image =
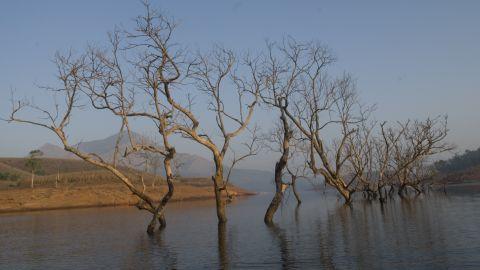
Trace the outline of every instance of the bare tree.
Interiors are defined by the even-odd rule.
[[[195,85],[197,90],[208,99],[208,108],[215,117],[217,130],[220,136],[219,140],[214,140],[213,136],[200,131],[200,122],[192,110],[190,100],[188,105],[183,105],[174,98],[171,88],[166,88],[164,93],[171,105],[183,115],[184,122],[175,127],[188,138],[200,144],[211,152],[215,166],[215,171],[212,177],[216,201],[217,215],[219,223],[225,223],[227,220],[225,208],[225,195],[227,186],[224,177],[224,161],[232,140],[246,130],[252,118],[254,110],[258,102],[259,94],[262,89],[262,80],[257,69],[258,62],[256,58],[246,57],[240,62],[234,53],[227,49],[216,46],[210,54],[198,54],[188,67],[187,75]],[[232,97],[225,92],[232,87],[236,89],[238,113],[232,113],[224,104],[225,100]],[[241,76],[236,73],[238,66],[242,66],[245,75]]]
[[[390,186],[389,195],[394,187],[395,181],[393,180],[395,173],[391,165],[392,159],[392,146],[398,144],[405,131],[404,129],[398,129],[386,128],[387,121],[379,124],[375,122],[368,124],[365,122],[358,126],[357,132],[350,138],[348,146],[350,154],[349,161],[352,168],[353,178],[358,180],[357,189],[362,191],[367,199],[375,199],[378,195],[380,202],[385,203],[387,195],[386,187]]]
[[[156,207],[147,231],[152,232],[158,218],[163,229],[166,225],[163,213],[165,206],[173,195],[174,189],[172,163],[176,152],[168,138],[176,131],[175,114],[175,109],[168,104],[164,94],[170,85],[178,82],[180,78],[179,70],[166,52],[171,45],[171,38],[176,26],[173,21],[151,9],[149,5],[145,4],[146,11],[144,15],[136,18],[136,28],[132,31],[123,31],[117,30],[110,35],[111,51],[110,56],[98,49],[92,49],[89,55],[89,68],[86,72],[84,88],[91,101],[92,106],[101,110],[107,110],[122,119],[122,128],[126,129],[129,137],[131,148],[125,149],[124,156],[141,151],[162,155],[168,191]],[[162,147],[142,142],[137,142],[131,132],[129,124],[129,118],[144,118],[154,123],[162,139]],[[147,103],[140,107],[136,105],[135,98],[142,94]],[[124,50],[125,59],[120,59],[119,50]],[[131,77],[126,77],[129,71]]]
[[[388,194],[392,195],[394,188],[398,187],[398,194],[403,197],[407,187],[411,187],[418,193],[423,192],[427,180],[431,178],[433,172],[426,162],[430,156],[452,149],[451,145],[443,141],[448,133],[446,118],[438,117],[433,119],[429,118],[424,121],[415,120],[415,121],[396,122],[396,126],[386,127],[386,122],[379,124],[379,135],[375,134],[377,124],[373,123],[367,126],[365,122],[358,126],[357,131],[348,139],[349,164],[352,170],[353,179],[357,180],[356,189],[364,193],[366,198],[371,199],[379,198],[380,202],[385,202],[387,195],[386,186],[391,186]]]
[[[57,135],[66,150],[88,162],[110,171],[130,189],[141,201],[137,206],[152,213],[152,219],[148,226],[147,231],[152,234],[159,219],[161,228],[165,228],[164,208],[174,193],[173,175],[171,164],[176,149],[169,143],[169,136],[176,131],[174,123],[175,110],[166,100],[162,101],[167,88],[178,80],[180,76],[177,69],[166,57],[165,51],[175,26],[173,22],[151,10],[146,3],[146,14],[137,18],[137,28],[130,32],[117,29],[109,35],[109,47],[105,49],[90,47],[85,54],[76,58],[70,53],[65,56],[57,54],[55,60],[58,70],[59,88],[46,88],[63,97],[64,104],[55,103],[53,112],[24,101],[14,101],[10,121],[31,124],[49,129]],[[118,140],[111,160],[105,160],[94,153],[84,153],[69,142],[65,129],[69,125],[73,111],[82,105],[86,98],[94,109],[109,111],[113,116],[118,117],[121,123],[120,134],[126,131],[130,144],[123,152],[124,157],[140,152],[150,152],[162,155],[163,159],[168,191],[158,204],[141,189],[135,186],[127,174],[116,167],[121,151]],[[137,140],[132,134],[129,122],[131,118],[144,118],[154,123],[162,139],[162,147]],[[20,112],[28,108],[44,114],[46,121],[28,120],[17,116]],[[137,104],[139,100],[145,100],[145,104]]]
[[[59,138],[63,145],[65,150],[74,154],[88,162],[111,171],[116,176],[137,196],[151,203],[154,202],[149,197],[138,190],[126,175],[113,165],[105,161],[100,157],[94,153],[85,153],[80,151],[73,145],[69,143],[65,129],[70,123],[72,112],[80,106],[81,84],[79,77],[79,72],[85,65],[85,57],[74,59],[71,54],[64,56],[57,54],[55,60],[58,70],[58,78],[61,84],[58,88],[48,88],[60,95],[64,98],[64,103],[55,103],[51,112],[25,100],[12,100],[12,111],[8,121],[34,125],[51,130]],[[19,114],[28,110],[32,113],[37,113],[43,116],[32,119],[22,118]],[[153,208],[153,204],[149,206]]]
[[[375,138],[373,133],[376,123],[368,123],[366,121],[359,123],[356,127],[356,131],[347,139],[346,150],[349,153],[348,158],[348,165],[350,165],[351,172],[349,172],[351,178],[352,186],[358,191],[362,191],[368,199],[372,199],[377,196],[378,186],[378,179],[375,173],[375,157],[374,153],[375,149]]]
[[[292,189],[294,195],[297,202],[298,207],[302,202],[300,195],[297,189],[297,180],[302,179],[307,179],[307,180],[311,177],[308,173],[307,171],[308,167],[306,163],[302,161],[301,165],[293,166],[291,165],[287,166],[287,170],[288,174],[290,177],[290,181],[288,184]]]
[[[386,122],[382,122],[380,125],[381,134],[377,137],[372,139],[371,143],[373,148],[372,156],[372,160],[373,164],[372,169],[377,175],[377,190],[379,197],[380,202],[382,203],[386,202],[387,194],[386,187],[390,186],[392,191],[393,184],[392,177],[392,171],[390,167],[390,163],[392,155],[392,144],[396,144],[400,138],[403,132],[401,129],[399,132],[391,132],[391,130],[387,131],[385,127]]]
[[[215,169],[213,180],[219,222],[226,222],[224,194],[226,187],[223,174],[224,166],[224,159],[230,147],[231,140],[246,130],[252,118],[262,85],[262,81],[257,71],[257,60],[250,57],[245,57],[244,61],[238,61],[234,53],[227,49],[216,46],[210,54],[199,54],[190,58],[181,47],[172,42],[173,34],[176,24],[164,16],[151,9],[147,6],[147,15],[137,18],[137,30],[133,33],[126,33],[130,41],[127,48],[140,50],[137,66],[145,71],[143,80],[153,91],[151,96],[155,101],[161,96],[166,100],[166,104],[156,106],[156,115],[148,112],[128,112],[126,117],[137,117],[142,116],[156,120],[159,128],[165,127],[165,135],[178,132],[207,148],[212,153]],[[189,92],[185,90],[191,85],[196,86],[196,93],[202,94],[209,100],[208,109],[213,112],[221,138],[219,142],[200,130],[200,121],[192,110],[193,101]],[[237,93],[239,110],[237,114],[231,112],[225,108],[224,101],[232,97],[224,92],[234,87]],[[244,73],[250,75],[239,75],[235,71],[242,65]],[[157,151],[146,147],[132,147],[136,149]],[[168,124],[160,124],[164,120],[170,120],[171,126],[167,128]],[[157,113],[167,108],[170,112]],[[164,145],[168,150],[170,146]],[[172,117],[177,118],[173,122]]]
[[[251,141],[247,143],[247,142],[242,143],[243,148],[247,150],[241,154],[237,154],[237,152],[235,149],[231,149],[232,156],[230,166],[228,167],[228,171],[225,180],[225,192],[229,202],[233,199],[233,197],[228,190],[228,186],[232,177],[232,173],[236,167],[242,162],[251,157],[257,155],[260,149],[259,140],[259,136],[258,138],[257,133],[258,127],[256,126],[251,130],[249,130],[251,134]]]
[[[285,189],[286,185],[282,179],[284,175],[284,169],[286,169],[290,155],[290,141],[293,136],[293,132],[290,128],[288,121],[282,108],[280,117],[282,125],[276,130],[281,131],[281,136],[273,139],[279,139],[278,143],[281,144],[279,152],[282,154],[277,162],[276,161],[274,173],[275,193],[268,207],[266,212],[264,218],[265,223],[270,224],[273,222],[273,217],[278,208],[282,202]]]
[[[306,153],[306,149],[299,138],[296,138],[297,135],[285,115],[280,116],[281,121],[276,124],[278,125],[263,137],[263,142],[265,146],[269,151],[280,154],[280,156],[274,167],[274,177],[275,193],[268,207],[264,217],[264,220],[267,225],[273,224],[273,217],[279,206],[282,204],[286,191],[291,187],[298,205],[302,203],[297,188],[297,180],[304,178],[308,179],[306,160],[304,154]]]
[[[285,101],[285,113],[302,135],[310,143],[310,152],[308,164],[314,175],[322,175],[326,183],[336,189],[344,198],[346,203],[350,203],[352,195],[356,189],[351,187],[352,181],[347,182],[342,170],[350,154],[346,150],[346,143],[355,131],[355,125],[365,120],[363,117],[370,108],[363,109],[359,104],[353,79],[347,73],[335,79],[331,79],[326,70],[335,60],[328,49],[316,43],[299,43],[292,39],[288,39],[277,49],[291,75],[291,83],[296,90]],[[324,134],[331,132],[339,135],[330,144]]]
[[[422,179],[426,179],[424,172],[424,161],[430,156],[453,149],[452,145],[444,141],[448,133],[447,122],[447,117],[438,117],[434,118],[428,118],[424,121],[417,120],[413,121],[397,122],[397,128],[390,128],[386,133],[387,142],[390,146],[391,152],[390,170],[392,171],[390,177],[395,180],[398,190],[398,194],[401,196],[405,195],[406,188],[410,187],[421,193],[419,186]]]
[[[307,163],[313,174],[323,176],[325,183],[335,188],[344,197],[346,204],[350,203],[355,192],[362,191],[369,199],[379,196],[382,202],[385,198],[385,186],[390,185],[391,189],[398,184],[400,195],[407,186],[413,186],[414,173],[412,168],[413,164],[419,165],[424,157],[448,150],[450,146],[443,142],[447,132],[446,121],[442,122],[440,118],[428,119],[423,122],[419,121],[400,123],[398,130],[385,128],[385,123],[381,123],[381,136],[375,136],[377,124],[366,122],[375,107],[360,105],[354,81],[348,73],[332,79],[327,70],[335,60],[328,49],[314,42],[300,43],[291,38],[286,38],[280,46],[267,44],[269,55],[266,61],[267,87],[269,95],[264,100],[267,104],[276,108],[291,121],[292,125],[301,135],[301,139],[309,143]],[[281,190],[281,180],[279,180],[277,190]],[[284,169],[286,165],[279,163]]]
[[[291,127],[293,125],[287,115],[287,108],[289,100],[293,99],[295,95],[299,90],[298,80],[304,70],[297,66],[293,59],[297,58],[302,49],[292,51],[292,55],[287,55],[288,51],[286,47],[281,47],[274,43],[267,42],[267,53],[264,66],[264,72],[266,80],[266,89],[261,96],[263,102],[269,108],[277,112],[279,116],[279,121],[277,125],[265,139],[269,149],[281,154],[275,165],[274,175],[275,193],[269,206],[265,214],[264,220],[266,224],[271,224],[275,213],[283,199],[283,195],[288,183],[282,180],[288,165],[289,160],[295,151],[290,150],[294,139],[295,130]],[[296,190],[297,171],[288,170],[292,179],[290,183],[299,204],[301,201]],[[277,55],[279,49],[283,54]]]

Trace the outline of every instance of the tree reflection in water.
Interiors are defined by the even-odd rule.
[[[167,269],[252,269],[293,269],[443,269],[480,269],[480,241],[478,208],[480,204],[480,195],[456,195],[452,191],[449,196],[432,194],[415,198],[390,200],[385,204],[356,201],[351,208],[342,206],[343,202],[336,203],[335,197],[315,192],[304,192],[304,201],[299,209],[293,204],[287,204],[276,217],[274,226],[266,227],[262,219],[265,205],[269,197],[255,196],[231,205],[229,209],[229,224],[216,227],[215,208],[201,202],[173,205],[170,213],[172,224],[167,230],[149,237],[137,226],[145,218],[132,208],[112,208],[52,211],[4,215],[0,217],[0,269],[62,269],[68,268]]]

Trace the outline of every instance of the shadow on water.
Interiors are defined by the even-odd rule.
[[[145,215],[131,208],[112,208],[52,211],[44,212],[0,215],[0,269],[62,269],[66,268],[175,269],[349,269],[480,269],[480,216],[478,212],[480,197],[477,193],[459,193],[437,194],[393,200],[383,204],[377,202],[357,201],[350,207],[346,207],[334,197],[315,192],[305,192],[302,205],[298,207],[293,201],[284,205],[275,218],[275,226],[266,226],[262,219],[270,194],[255,196],[229,205],[229,223],[219,226],[215,219],[214,202],[193,202],[174,204],[167,210],[171,226],[166,230],[149,237],[144,231]]]

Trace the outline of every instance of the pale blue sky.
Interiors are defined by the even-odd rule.
[[[330,46],[339,60],[336,67],[339,71],[346,70],[354,75],[364,103],[378,103],[377,116],[378,120],[393,120],[411,118],[423,118],[445,113],[449,115],[451,133],[448,140],[459,146],[459,150],[480,147],[480,116],[479,111],[480,96],[480,1],[260,1],[155,1],[151,0],[152,4],[166,11],[180,22],[176,40],[195,48],[206,48],[215,42],[240,50],[263,48],[264,39],[278,40],[287,34],[304,41],[314,39]],[[116,24],[130,25],[133,17],[141,13],[142,7],[138,1],[12,1],[5,0],[0,2],[0,116],[5,117],[10,108],[9,100],[11,87],[15,88],[18,96],[32,96],[41,103],[44,95],[34,85],[52,83],[54,68],[50,61],[55,51],[71,48],[81,51],[88,42],[105,42],[105,33]],[[47,131],[34,127],[0,123],[0,156],[24,156],[29,150],[47,142],[56,142],[56,138]],[[72,131],[72,140],[87,140],[105,137],[115,132],[115,124],[106,116],[84,112],[75,116]],[[259,167],[272,163],[272,159],[264,156],[254,163]],[[190,150],[189,145],[182,145],[178,151]]]

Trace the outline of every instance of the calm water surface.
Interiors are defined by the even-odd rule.
[[[480,269],[480,194],[477,189],[468,187],[453,190],[446,196],[440,193],[409,200],[396,199],[382,207],[379,203],[356,202],[352,208],[344,207],[334,196],[316,192],[303,192],[304,202],[298,209],[291,199],[281,209],[276,218],[277,226],[268,228],[263,223],[263,214],[272,194],[264,194],[236,201],[228,207],[229,222],[223,229],[217,226],[213,201],[172,203],[167,211],[168,225],[167,230],[150,238],[144,231],[149,216],[133,208],[106,208],[51,211],[0,215],[0,269],[221,269],[225,268],[246,269],[460,269]]]

